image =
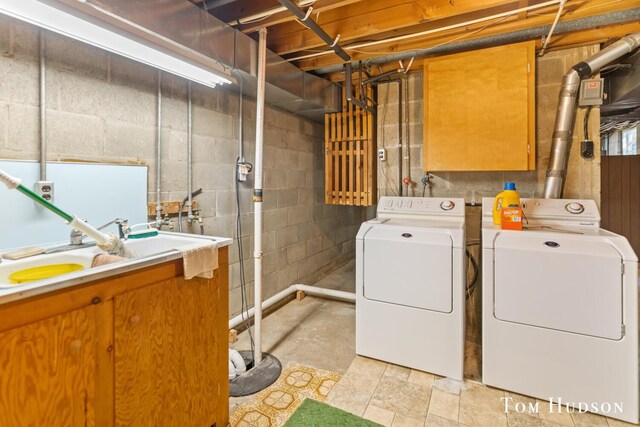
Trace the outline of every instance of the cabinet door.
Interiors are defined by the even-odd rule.
[[[218,281],[195,278],[191,280],[177,278],[123,294],[114,298],[115,324],[115,392],[116,426],[199,426],[226,425],[228,410],[227,344],[226,340],[228,301],[220,301],[221,294],[226,296],[217,286]],[[217,276],[223,266],[216,271]]]
[[[434,58],[424,62],[424,168],[428,171],[478,171],[535,170],[535,51],[533,42],[529,42]]]
[[[95,308],[91,306],[0,333],[0,426],[95,426],[94,402],[95,398]]]

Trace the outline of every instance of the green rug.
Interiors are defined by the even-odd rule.
[[[325,427],[332,426],[365,427],[381,427],[381,425],[371,421],[362,418],[342,410],[311,399],[305,399],[303,403],[285,423],[284,427]]]

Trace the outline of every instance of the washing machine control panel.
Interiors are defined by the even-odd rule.
[[[450,198],[432,198],[410,197],[382,197],[379,202],[378,207],[378,215],[393,214],[426,215],[437,215],[464,216],[465,210],[465,206],[464,199]]]

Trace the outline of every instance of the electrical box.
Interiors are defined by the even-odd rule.
[[[40,196],[49,202],[54,203],[54,183],[51,181],[39,181],[35,183],[35,192]]]
[[[600,78],[594,79],[586,79],[581,81],[579,96],[579,106],[595,106],[603,104],[604,88],[603,90],[604,83],[604,79]]]
[[[386,161],[386,151],[384,148],[380,148],[379,150],[378,148],[378,157],[379,161],[384,162]]]

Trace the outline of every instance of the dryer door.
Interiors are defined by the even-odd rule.
[[[364,297],[371,300],[448,313],[452,312],[452,237],[444,231],[435,231],[427,229],[381,225],[373,228],[366,235],[364,245]]]
[[[499,234],[495,241],[495,251],[494,314],[497,319],[615,340],[622,338],[622,258],[618,251],[605,240],[593,240],[565,234],[529,234],[525,232]]]

